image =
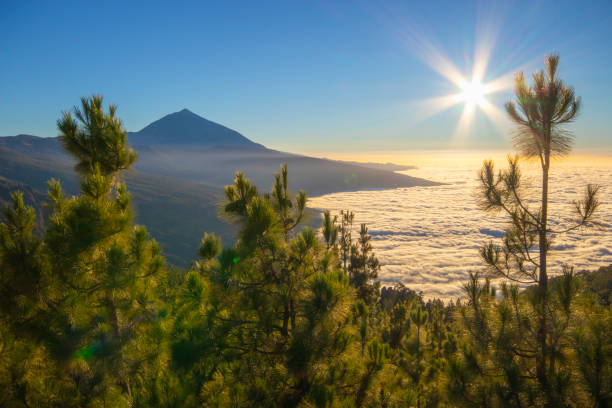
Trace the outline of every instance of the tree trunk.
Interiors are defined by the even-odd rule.
[[[346,246],[346,242],[344,239],[343,244],[343,249],[342,247],[343,255],[343,271],[346,275],[347,273],[347,264],[348,250]]]
[[[419,365],[421,360],[420,345],[420,324],[417,324],[417,355],[419,363]]]
[[[290,314],[289,305],[287,301],[285,301],[283,313],[283,323],[281,331],[281,335],[284,337],[288,337],[288,327],[290,318]]]
[[[290,327],[291,333],[294,333],[296,325],[296,313],[295,309],[294,300],[292,297],[290,300],[290,323],[291,323]]]
[[[548,283],[547,270],[547,218],[548,196],[548,184],[550,159],[548,154],[546,154],[543,162],[541,210],[541,217],[539,231],[539,263],[540,269],[538,283],[538,288],[541,297],[540,304],[541,308],[540,313],[540,325],[538,333],[538,340],[540,351],[536,363],[536,374],[541,385],[546,386],[547,382],[546,364],[548,352],[547,347],[547,339],[548,333],[546,312],[547,314],[547,299],[548,295],[547,290]]]

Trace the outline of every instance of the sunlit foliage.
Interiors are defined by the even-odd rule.
[[[67,113],[57,122],[67,151],[77,158],[81,184],[80,195],[66,198],[59,181],[49,181],[49,217],[40,231],[34,211],[25,205],[21,194],[13,193],[13,204],[3,210],[0,226],[0,390],[0,406],[115,407],[445,407],[610,406],[612,397],[611,342],[612,318],[607,288],[610,270],[578,275],[568,266],[558,278],[546,279],[546,292],[536,285],[523,291],[511,280],[541,283],[542,262],[531,257],[543,226],[542,210],[529,210],[521,194],[518,161],[512,158],[509,169],[496,175],[490,163],[482,171],[484,207],[508,211],[512,222],[501,247],[490,242],[481,252],[491,271],[510,280],[496,287],[475,273],[465,285],[466,300],[448,304],[433,299],[426,302],[418,293],[400,284],[382,288],[375,281],[380,269],[366,224],[353,228],[354,212],[324,213],[320,232],[304,225],[306,193],[291,193],[289,169],[284,164],[273,179],[271,192],[263,194],[243,173],[237,173],[234,184],[226,187],[221,216],[237,225],[237,242],[224,244],[213,234],[205,233],[188,271],[166,266],[161,249],[143,227],[134,225],[129,192],[120,175],[136,160],[113,106],[105,113],[101,96],[82,99],[82,109],[74,109],[79,124]],[[588,225],[597,206],[595,187],[577,205],[579,226]],[[546,325],[545,350],[540,341],[543,318]],[[543,360],[546,383],[537,372]]]

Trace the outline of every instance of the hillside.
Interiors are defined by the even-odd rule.
[[[269,189],[273,181],[272,175],[277,171],[282,163],[288,163],[292,190],[304,189],[310,196],[342,191],[365,189],[422,186],[436,184],[427,180],[410,177],[385,170],[360,165],[298,155],[268,149],[233,130],[205,119],[185,109],[161,118],[137,132],[128,132],[128,141],[139,154],[134,170],[127,173],[126,178],[137,214],[137,222],[146,225],[153,235],[162,244],[169,259],[174,263],[182,265],[194,256],[197,245],[204,231],[214,231],[228,243],[234,236],[233,228],[218,219],[218,205],[223,199],[223,186],[232,183],[236,171],[241,171],[262,189]],[[47,190],[47,181],[52,178],[60,179],[67,193],[74,194],[78,191],[78,180],[73,170],[74,162],[63,150],[57,138],[45,138],[29,135],[0,137],[0,175],[6,182],[0,186],[0,194],[8,197],[8,191],[18,185],[28,186],[40,196]]]
[[[37,213],[37,223],[40,227],[43,224],[45,209],[43,204],[46,198],[46,195],[39,191],[27,185],[10,181],[0,176],[0,208],[2,209],[13,204],[12,203],[11,192],[18,191],[22,192],[24,203],[35,208]],[[0,222],[4,221],[4,216],[1,210],[0,213]]]
[[[185,109],[155,121],[138,132],[129,133],[128,138],[133,147],[140,153],[135,168],[140,171],[169,177],[208,183],[213,185],[222,186],[232,183],[236,171],[242,171],[258,186],[266,188],[272,184],[271,175],[277,172],[281,163],[288,163],[291,175],[292,190],[304,189],[310,196],[320,195],[334,192],[376,188],[410,187],[418,185],[432,185],[436,184],[426,180],[400,175],[386,169],[371,168],[371,163],[363,165],[309,157],[269,149],[248,139],[239,133],[203,118]]]

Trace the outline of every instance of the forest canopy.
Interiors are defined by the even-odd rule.
[[[4,208],[0,230],[0,374],[0,406],[115,407],[277,406],[296,407],[528,407],[606,407],[612,405],[612,319],[609,294],[611,268],[601,268],[596,274],[576,273],[571,266],[546,274],[546,256],[550,231],[546,223],[546,200],[543,196],[538,208],[529,208],[519,192],[520,170],[518,158],[510,158],[508,169],[496,174],[490,161],[483,165],[481,198],[484,208],[508,213],[510,224],[501,243],[489,242],[480,251],[488,273],[471,273],[461,301],[446,303],[436,299],[426,300],[411,287],[381,287],[376,280],[381,266],[374,252],[367,225],[354,225],[354,214],[349,209],[335,215],[325,211],[319,231],[304,226],[307,193],[290,191],[291,171],[285,164],[271,178],[273,189],[265,193],[240,172],[224,191],[223,218],[239,227],[235,243],[223,243],[214,234],[205,232],[191,266],[186,271],[167,264],[161,248],[143,226],[134,225],[129,191],[122,177],[137,159],[114,105],[104,106],[101,95],[81,99],[81,106],[63,114],[58,122],[63,147],[76,158],[81,194],[66,198],[59,180],[49,180],[48,213],[43,228],[19,191],[12,194],[12,204]],[[561,140],[554,129],[573,118],[579,107],[569,89],[554,76],[558,58],[548,58],[546,70],[534,76],[536,87],[527,87],[522,76],[517,76],[518,105],[507,104],[508,113],[525,131],[517,140],[518,147],[541,159],[544,180],[548,174],[551,154],[568,152],[570,140],[565,132]],[[589,226],[597,209],[597,186],[588,186],[583,200],[576,205],[579,227]],[[519,290],[524,282],[534,283],[527,291]],[[491,277],[503,278],[501,285],[493,285]]]

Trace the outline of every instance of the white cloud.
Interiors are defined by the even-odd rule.
[[[461,287],[471,271],[483,270],[483,264],[478,255],[478,249],[489,240],[499,242],[508,221],[502,214],[485,213],[477,205],[477,167],[425,167],[404,172],[410,175],[448,183],[440,186],[340,193],[310,199],[308,205],[313,208],[328,209],[335,213],[347,208],[355,212],[355,226],[366,222],[373,237],[373,246],[383,266],[379,279],[384,284],[400,282],[426,295],[448,299],[462,296]],[[577,230],[567,234],[554,237],[549,267],[553,275],[560,272],[562,263],[568,263],[579,269],[592,269],[612,263],[612,236],[611,232],[612,206],[610,191],[612,187],[612,162],[609,166],[589,167],[557,166],[551,173],[550,203],[551,225],[559,226],[568,225],[573,219],[573,201],[581,199],[587,182],[595,182],[601,186],[599,216],[601,227]],[[536,206],[538,178],[534,168],[529,166],[523,170],[527,178],[526,186],[535,195],[531,205]]]

